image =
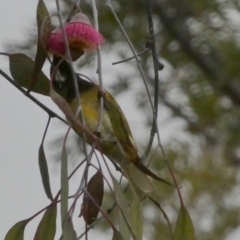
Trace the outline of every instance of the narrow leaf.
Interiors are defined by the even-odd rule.
[[[124,193],[122,188],[118,181],[112,176],[113,183],[115,191],[116,197],[116,199],[121,208],[123,208],[123,210],[128,209],[129,205],[128,201],[126,197],[125,193]],[[128,212],[127,210],[126,214]],[[129,215],[128,213],[127,215]]]
[[[39,165],[42,181],[45,192],[47,196],[50,200],[54,200],[53,199],[50,186],[49,176],[48,167],[45,155],[43,144],[41,144],[39,148]]]
[[[24,54],[20,54],[16,53],[18,54],[11,54],[9,58],[10,67],[10,71],[13,78],[19,85],[27,89],[28,89],[31,83],[32,78],[32,74],[34,69],[35,64],[33,60]],[[42,71],[41,70],[37,77],[37,81],[32,91],[46,96],[49,96],[49,87],[50,81]]]
[[[71,218],[69,221],[68,206],[68,194],[69,190],[68,181],[68,166],[66,149],[64,143],[62,150],[61,169],[61,219],[62,225],[63,239],[71,239],[72,231],[71,224]]]
[[[47,40],[50,35],[52,29],[51,18],[49,17],[49,13],[43,0],[39,0],[37,8],[36,16],[38,28],[38,40],[41,40],[38,42],[39,46],[45,47],[44,44]]]
[[[194,230],[192,221],[190,216],[186,208],[182,205],[180,210],[175,228],[173,236],[173,240],[194,240]]]
[[[131,206],[131,226],[132,230],[135,235],[137,240],[142,240],[143,230],[143,222],[142,211],[142,207],[141,202],[133,198]]]
[[[131,234],[128,223],[126,221],[126,217],[125,219],[122,213],[120,213],[119,218],[120,230],[121,234],[124,238],[124,240],[130,240],[131,236]]]
[[[63,230],[63,239],[66,240],[64,239],[69,240],[67,239],[72,240],[77,240],[77,235],[74,229],[72,221],[69,215],[68,214],[64,220],[62,228]]]
[[[87,194],[85,193],[83,198],[83,202],[81,210],[80,216],[83,216],[85,222],[89,225],[95,221],[98,215],[99,211],[99,207],[101,207],[103,198],[104,190],[104,184],[103,177],[101,171],[98,170],[93,176],[90,180],[87,185],[87,191],[92,197],[95,200],[95,203],[89,198]],[[96,204],[94,204],[97,203],[97,207]]]
[[[38,80],[38,78],[37,78],[40,73],[47,56],[47,53],[43,44],[45,42],[46,42],[51,32],[51,27],[52,29],[50,17],[48,19],[49,14],[47,9],[43,1],[44,0],[39,0],[37,8],[36,19],[37,17],[38,33],[38,37],[37,50],[35,58],[35,63],[34,68],[32,74],[32,78],[31,83],[29,87],[29,92],[33,89],[36,84]],[[44,20],[44,24],[43,26],[43,22]]]
[[[34,237],[34,240],[54,240],[55,235],[56,231],[56,223],[57,209],[57,205],[55,204],[51,206],[45,211],[45,212],[41,220]]]
[[[129,227],[130,214],[129,213],[129,204],[125,194],[124,194],[123,190],[121,186],[116,179],[112,176],[113,183],[117,202],[121,209],[119,216],[120,230],[121,234],[125,240],[126,240],[130,239],[131,233]]]
[[[67,155],[65,145],[64,145],[62,150],[61,167],[61,211],[62,223],[68,212],[68,168]]]
[[[125,240],[122,236],[121,234],[117,229],[113,228],[113,235],[112,240]]]
[[[23,240],[24,238],[24,231],[26,226],[29,221],[29,219],[25,219],[27,220],[23,220],[15,224],[7,233],[4,239],[5,240]]]

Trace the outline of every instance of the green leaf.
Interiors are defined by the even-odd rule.
[[[47,56],[47,53],[45,47],[45,43],[50,35],[52,28],[51,21],[49,17],[49,13],[43,1],[39,0],[37,8],[36,19],[37,17],[38,33],[38,37],[37,50],[35,58],[35,65],[32,74],[32,78],[31,83],[29,87],[29,92],[33,89],[36,84],[38,80],[38,78],[37,78],[40,73]]]
[[[34,240],[54,240],[55,235],[56,231],[56,223],[57,209],[57,205],[55,204],[53,204],[46,210],[39,224],[36,232],[34,238]]]
[[[186,208],[182,205],[180,210],[175,228],[173,236],[173,240],[194,240],[194,230],[192,221],[190,216]]]
[[[122,188],[118,181],[112,176],[113,183],[116,197],[116,199],[119,205],[129,218],[129,210],[128,212],[129,205],[128,201],[126,197],[125,193],[124,193]]]
[[[45,192],[47,196],[50,200],[53,200],[52,194],[50,186],[49,176],[48,167],[46,159],[44,150],[43,143],[42,143],[39,148],[39,165],[42,181],[44,188]]]
[[[126,240],[130,239],[131,233],[129,227],[130,227],[129,222],[130,217],[129,210],[129,204],[125,194],[124,194],[123,190],[121,186],[116,179],[112,176],[113,183],[116,196],[116,200],[121,209],[119,216],[120,230],[122,237],[123,235],[124,240]]]
[[[23,240],[24,238],[24,231],[26,226],[29,221],[29,219],[25,219],[27,220],[23,220],[15,224],[7,233],[4,239],[5,240]]]
[[[73,226],[72,221],[69,215],[68,214],[64,220],[63,225],[63,239],[66,240],[64,239],[69,240],[67,239],[72,240],[77,240],[77,235],[75,231]]]
[[[113,235],[112,240],[125,240],[122,236],[121,234],[117,229],[113,228]]]
[[[121,234],[124,238],[124,240],[130,240],[131,236],[131,232],[129,228],[129,224],[125,221],[127,221],[126,219],[126,215],[123,216],[122,212],[121,214],[120,212],[119,219],[119,224],[120,224],[119,226]]]
[[[36,16],[38,27],[38,40],[40,40],[42,41],[38,43],[45,43],[48,38],[50,34],[52,29],[51,18],[49,17],[49,13],[43,0],[39,0],[37,8]],[[40,44],[41,46],[43,45],[41,44]],[[45,47],[44,45],[43,47]]]
[[[137,240],[141,240],[142,239],[143,231],[143,222],[142,211],[142,207],[141,202],[133,198],[131,206],[131,226],[132,230],[135,235]]]
[[[32,74],[34,69],[35,64],[33,60],[24,54],[16,53],[18,54],[13,54],[9,55],[10,69],[11,74],[14,80],[21,86],[27,89],[30,87],[31,82],[32,78]],[[37,81],[32,91],[46,96],[50,96],[49,95],[50,88],[49,90],[50,81],[42,71],[41,70],[37,77]]]
[[[67,216],[68,212],[68,186],[68,163],[66,150],[65,145],[64,145],[62,149],[61,167],[61,213],[62,223],[64,219]]]
[[[95,221],[97,217],[100,210],[99,207],[101,207],[103,198],[104,190],[104,184],[102,172],[98,170],[93,176],[90,180],[87,185],[87,190],[88,194],[87,194],[85,193],[83,197],[83,202],[80,215],[81,217],[83,214],[84,221],[89,225]],[[94,199],[98,206],[89,198],[88,193],[93,199]]]
[[[68,163],[66,149],[64,143],[62,150],[61,169],[61,217],[62,227],[63,239],[74,239],[75,233],[71,219],[68,213],[68,194],[69,190],[68,181]]]

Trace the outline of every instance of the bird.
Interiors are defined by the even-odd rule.
[[[172,184],[159,177],[150,170],[141,162],[131,130],[124,114],[114,97],[106,90],[102,91],[99,86],[92,82],[84,79],[74,72],[77,81],[80,99],[81,113],[87,128],[93,133],[95,134],[99,122],[100,106],[100,98],[103,97],[102,122],[98,133],[100,149],[97,149],[113,162],[120,166],[123,174],[128,180],[131,188],[135,196],[139,199],[148,194],[154,191],[153,185],[148,176],[152,177],[152,178],[172,186]],[[56,55],[53,55],[50,71],[53,89],[62,97],[63,97],[74,114],[76,113],[79,103],[74,85],[73,74],[69,61]],[[80,137],[83,137],[83,131],[73,126],[73,128]],[[93,144],[93,139],[85,135],[86,142],[91,145]]]

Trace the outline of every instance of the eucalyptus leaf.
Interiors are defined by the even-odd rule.
[[[71,219],[69,215],[67,215],[64,220],[62,224],[63,234],[63,240],[77,240],[77,235],[74,229],[74,227]]]
[[[61,218],[63,235],[63,239],[72,239],[69,237],[72,237],[72,231],[73,227],[71,223],[71,218],[69,221],[68,206],[68,194],[69,190],[68,181],[68,162],[66,150],[65,145],[64,143],[62,150],[61,167]]]
[[[34,240],[54,240],[55,235],[56,231],[56,225],[57,209],[57,205],[55,204],[53,204],[46,210],[39,224],[36,232],[34,238]]]
[[[112,240],[125,240],[122,236],[121,234],[117,229],[113,228],[113,235]]]
[[[42,181],[44,188],[45,192],[47,196],[50,200],[53,200],[50,184],[49,177],[49,175],[47,161],[45,155],[43,144],[44,143],[42,143],[39,148],[39,152],[38,156],[39,161],[39,165]]]
[[[24,54],[18,53],[14,54],[9,55],[9,57],[10,71],[13,78],[18,84],[24,88],[28,89],[29,88],[31,84],[33,71],[34,71],[35,63],[33,60]],[[33,88],[32,91],[46,96],[49,96],[50,87],[49,89],[50,82],[48,78],[46,76],[41,70],[37,77],[36,83]]]
[[[121,234],[125,240],[126,240],[130,239],[131,233],[130,229],[129,228],[130,217],[129,208],[129,204],[125,194],[124,194],[123,190],[121,186],[116,179],[112,176],[113,183],[116,197],[117,202],[121,209],[119,216],[120,230]]]
[[[62,221],[66,216],[68,212],[68,186],[68,163],[66,150],[65,145],[64,145],[62,149],[61,167],[61,213]]]
[[[34,68],[32,74],[32,78],[31,83],[29,87],[29,91],[33,89],[36,84],[38,80],[38,76],[40,73],[47,56],[47,54],[44,43],[45,43],[50,35],[52,29],[51,20],[49,17],[49,13],[43,0],[39,0],[37,8],[36,16],[38,28],[38,37],[37,50],[35,58],[35,63]]]
[[[24,240],[24,232],[25,228],[29,221],[29,219],[25,219],[27,220],[23,220],[15,224],[7,233],[4,239],[5,240]]]
[[[87,190],[88,194],[84,194],[83,201],[83,202],[80,215],[83,215],[85,222],[89,225],[95,221],[97,217],[100,210],[99,207],[101,207],[103,198],[104,190],[104,184],[102,172],[98,170],[93,176],[90,180],[87,185]],[[94,199],[98,206],[89,198],[88,193]]]
[[[131,205],[131,228],[137,239],[138,240],[142,240],[143,230],[143,221],[142,210],[142,206],[141,202],[134,198],[133,199]]]
[[[179,213],[175,228],[173,236],[173,240],[194,240],[194,230],[192,221],[190,216],[187,210],[184,205],[182,205]]]

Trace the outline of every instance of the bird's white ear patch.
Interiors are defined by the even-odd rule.
[[[59,70],[57,70],[55,76],[55,80],[59,82],[64,82],[67,76],[66,74],[61,74]]]

